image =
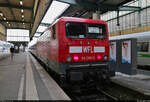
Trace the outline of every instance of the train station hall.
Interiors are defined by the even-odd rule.
[[[0,101],[41,101],[45,100],[60,101],[127,101],[148,102],[150,99],[150,0],[0,0]]]

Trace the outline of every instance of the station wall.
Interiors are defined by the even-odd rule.
[[[0,40],[6,41],[6,29],[1,23],[0,26]]]

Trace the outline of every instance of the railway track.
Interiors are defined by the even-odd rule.
[[[78,101],[83,100],[108,100],[117,101],[118,99],[116,97],[112,96],[109,94],[103,91],[94,91],[96,92],[88,93],[87,91],[87,94],[72,94],[71,96],[72,100],[80,100]]]
[[[120,100],[119,99],[115,97],[104,91],[99,91],[110,99],[116,101]]]
[[[120,100],[137,100],[150,99],[148,96],[145,96],[137,92],[132,91],[134,90],[128,89],[119,85],[115,84],[111,82],[109,85],[104,85],[107,87],[98,89],[91,89],[96,87],[92,85],[93,83],[94,82],[87,82],[86,84],[82,86],[81,84],[76,85],[79,87],[75,88],[77,87],[74,88],[74,84],[67,85],[67,87],[63,89],[69,97],[73,100],[111,100],[115,101]],[[39,62],[45,69],[46,71],[46,67],[45,64],[38,60]],[[52,76],[55,81],[58,82],[56,77]],[[89,79],[87,80],[89,81]]]
[[[98,89],[94,88],[96,89],[92,88],[94,89],[88,89],[84,87],[80,87],[80,89],[78,85],[78,87],[73,87],[73,85],[71,85],[66,88],[64,88],[64,90],[72,100],[78,100],[76,101],[87,100],[95,100],[93,101],[98,100],[108,100],[115,101],[120,100],[118,98],[113,96],[104,90]]]
[[[78,101],[83,100],[105,100],[103,101],[108,100],[112,101],[127,100],[143,100],[147,99],[149,100],[150,98],[132,90],[121,86],[113,83],[111,83],[110,86],[106,87],[107,88],[97,89],[87,89],[84,87],[78,88],[78,91],[77,88],[71,88],[73,87],[72,84],[69,88],[69,86],[65,89],[64,90],[72,100],[78,100],[76,101],[80,100]]]

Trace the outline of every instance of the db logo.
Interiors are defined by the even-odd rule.
[[[85,53],[93,53],[94,52],[91,46],[85,46],[87,47],[82,47],[82,52]]]

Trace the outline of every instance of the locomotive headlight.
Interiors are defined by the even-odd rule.
[[[67,56],[66,60],[69,62],[70,62],[72,58],[70,57],[72,56]]]
[[[104,60],[107,60],[107,55],[105,55],[104,58]]]

